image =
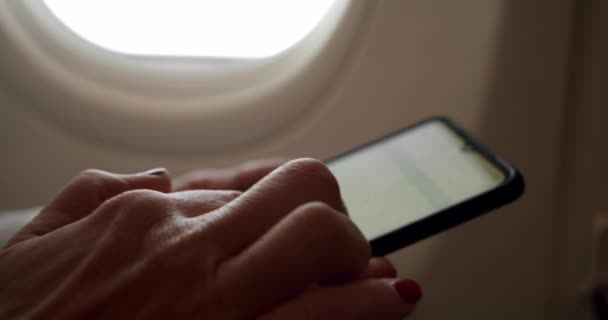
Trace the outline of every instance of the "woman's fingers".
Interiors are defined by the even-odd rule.
[[[214,237],[221,242],[226,258],[234,255],[248,247],[257,239],[267,232],[273,226],[292,211],[303,204],[310,202],[322,202],[341,212],[345,211],[341,200],[338,183],[327,167],[317,160],[309,159],[302,159],[289,162],[270,173],[236,199],[212,214],[222,217],[214,223],[215,232]],[[232,230],[233,233],[226,233],[225,230]],[[234,237],[234,232],[240,236]]]
[[[88,170],[84,171],[70,182],[56,197],[51,203],[47,206],[30,222],[23,228],[8,242],[6,248],[19,242],[42,235],[79,220],[93,212],[103,202],[126,191],[138,189],[148,189],[168,193],[171,189],[171,182],[168,173],[165,169],[153,169],[139,174],[116,174],[98,170]]]
[[[218,169],[204,169],[192,172],[175,179],[173,185],[173,190],[178,191],[204,189],[225,190],[235,190],[244,191],[246,190],[265,176],[287,161],[283,159],[266,159],[264,160],[257,160],[246,162],[238,166],[232,168]]]
[[[237,308],[255,313],[295,295],[312,285],[331,279],[344,281],[356,277],[366,266],[371,253],[368,242],[348,217],[325,204],[318,202],[302,205],[273,227],[270,231],[239,255],[223,263],[219,269],[218,278],[219,286],[226,292],[232,292],[228,302]]]
[[[349,320],[365,320],[369,319],[396,320],[401,319],[413,311],[416,303],[421,297],[422,292],[417,284],[410,280],[382,279],[365,279],[336,286],[322,287],[317,287],[306,291],[259,318],[263,320],[280,320],[284,319],[299,320],[309,319],[330,320],[338,319]]]

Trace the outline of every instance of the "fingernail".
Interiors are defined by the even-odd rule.
[[[401,298],[404,303],[408,304],[414,304],[419,301],[422,296],[422,290],[419,284],[413,280],[406,279],[404,280],[400,280],[393,283],[393,286]]]
[[[155,169],[151,169],[144,172],[139,173],[136,175],[152,175],[161,176],[167,174],[167,170],[164,168],[153,168]]]

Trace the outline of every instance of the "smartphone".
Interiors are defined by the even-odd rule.
[[[524,179],[517,170],[446,117],[434,117],[385,136],[355,149],[329,159],[326,163],[337,179],[350,217],[370,242],[374,256],[382,256],[415,242],[467,221],[517,199],[524,192]]]

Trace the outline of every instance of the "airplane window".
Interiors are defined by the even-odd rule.
[[[154,1],[142,0],[91,0],[85,1],[63,0],[42,0],[52,13],[70,29],[83,38],[103,48],[122,53],[140,55],[221,57],[240,58],[261,58],[275,55],[287,49],[305,37],[322,19],[328,12],[335,0],[255,0],[158,0]]]
[[[367,33],[377,0],[141,0],[25,0],[21,1],[0,1],[0,28],[3,41],[1,57],[15,60],[20,72],[3,73],[30,101],[26,105],[42,117],[91,141],[166,152],[199,152],[264,141],[309,120],[307,116],[326,107],[326,93],[343,73],[350,60],[357,56],[359,36]],[[31,96],[31,81],[45,89]],[[159,126],[172,129],[159,131]]]

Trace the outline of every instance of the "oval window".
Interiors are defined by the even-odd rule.
[[[76,34],[89,41],[108,50],[135,55],[193,56],[244,58],[259,58],[272,56],[284,51],[302,39],[315,28],[329,10],[335,0],[308,0],[304,1],[270,0],[160,0],[153,1],[139,0],[94,0],[84,1],[62,0],[43,0],[46,5],[54,15]]]

